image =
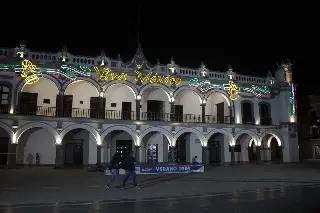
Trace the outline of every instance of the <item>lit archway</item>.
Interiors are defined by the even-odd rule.
[[[139,137],[141,150],[141,158],[143,162],[167,162],[171,160],[172,160],[172,152],[171,154],[172,149],[169,149],[172,140],[172,136],[170,132],[166,129],[162,128],[151,127],[143,131]]]
[[[109,119],[114,119],[133,120],[135,119],[136,105],[136,94],[133,88],[132,88],[126,84],[122,83],[114,83],[116,84],[111,84],[105,89],[104,96],[106,100],[105,108],[106,112],[106,118]]]
[[[212,164],[219,163],[223,163],[230,162],[231,160],[231,156],[229,150],[229,146],[232,145],[233,141],[233,137],[227,130],[221,129],[213,129],[213,130],[209,132],[206,136],[207,146],[206,152],[204,156],[204,162]]]
[[[206,95],[206,122],[211,123],[231,123],[231,115],[232,117],[231,108],[231,103],[227,95],[222,92],[218,91],[212,91],[212,92]]]
[[[235,143],[235,158],[238,163],[253,162],[257,161],[259,156],[260,156],[258,152],[257,146],[260,146],[259,142],[258,137],[254,132],[247,130],[243,130],[238,133],[234,139]]]
[[[65,100],[68,100],[69,105],[68,108],[69,111],[64,113],[73,117],[83,117],[90,118],[91,100],[93,98],[98,98],[100,94],[100,88],[97,88],[95,85],[88,81],[83,80],[79,80],[73,82],[68,85],[64,92]]]
[[[55,83],[51,79],[45,78],[41,78],[38,82],[34,84],[26,84],[22,87],[20,97],[18,112],[22,114],[28,114],[46,116],[56,116],[56,104],[57,96],[59,93],[59,89]]]
[[[21,127],[18,131],[18,135],[17,140],[18,143],[17,148],[17,164],[29,164],[54,165],[56,158],[56,146],[55,148],[56,137],[55,132],[49,127],[45,125],[35,125],[33,126],[29,124]]]
[[[262,159],[264,159],[264,161],[281,162],[282,160],[282,149],[283,141],[281,135],[275,131],[267,131],[263,132],[260,138],[261,138],[262,145],[263,149],[262,155]]]
[[[190,89],[185,89],[176,94],[175,99],[175,118],[177,122],[201,122],[201,112],[202,114],[201,107],[201,98],[199,94],[194,91]]]
[[[171,91],[165,86],[163,85],[154,84],[150,85],[147,85],[142,88],[140,92],[141,96],[141,120],[169,120],[170,118],[170,95]]]
[[[175,152],[174,156],[176,157],[176,162],[179,163],[190,163],[195,156],[197,157],[197,162],[202,163],[202,145],[204,145],[205,141],[205,137],[198,130],[191,128],[184,128],[177,132],[174,137],[173,141],[175,142]]]

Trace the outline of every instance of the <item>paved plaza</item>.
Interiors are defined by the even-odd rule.
[[[226,193],[237,193],[243,191],[257,191],[278,188],[280,191],[292,186],[307,186],[320,184],[320,166],[317,164],[265,164],[258,165],[255,164],[251,165],[244,165],[213,167],[206,167],[204,173],[182,174],[139,175],[138,180],[141,190],[136,190],[130,184],[125,190],[115,187],[108,189],[104,186],[110,177],[106,176],[99,172],[88,172],[83,169],[69,169],[57,170],[49,168],[27,168],[6,170],[4,169],[0,170],[0,206],[4,207],[10,205],[34,205],[54,203],[101,202],[114,202],[150,200],[154,199],[208,195]]]

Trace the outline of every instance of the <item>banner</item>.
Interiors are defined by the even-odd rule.
[[[167,163],[169,164],[149,165],[136,165],[136,174],[155,174],[174,173],[189,173],[196,172],[196,173],[200,172],[204,172],[204,165],[200,164],[191,164],[185,165],[173,164]],[[119,174],[121,175],[126,173],[123,169],[119,169]],[[105,171],[105,175],[111,175],[110,171],[107,168]]]
[[[136,173],[139,174],[151,174],[170,173],[183,173],[200,172],[204,172],[204,166],[201,164],[180,165],[177,164],[162,164],[158,165],[137,165],[136,168]]]

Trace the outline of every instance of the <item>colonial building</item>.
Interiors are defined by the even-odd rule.
[[[265,78],[241,75],[230,68],[223,72],[211,71],[202,63],[198,69],[181,67],[171,59],[170,63],[152,65],[146,60],[140,45],[131,61],[125,63],[120,57],[111,60],[103,51],[97,57],[72,55],[65,46],[61,52],[53,53],[32,51],[23,44],[16,48],[0,48],[0,83],[1,101],[0,142],[1,164],[35,164],[37,152],[40,157],[40,164],[49,165],[86,165],[109,161],[115,153],[123,154],[131,150],[140,162],[190,162],[195,155],[200,163],[234,163],[256,161],[273,161],[294,162],[298,161],[298,146],[296,124],[295,86],[292,82],[292,71],[290,62],[281,63],[275,72],[275,77],[269,72]]]

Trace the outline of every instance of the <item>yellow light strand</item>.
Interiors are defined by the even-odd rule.
[[[35,74],[36,72],[36,66],[30,61],[26,59],[22,61],[22,69],[21,76],[24,80],[25,84],[33,84],[39,81],[39,77]]]

